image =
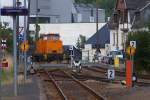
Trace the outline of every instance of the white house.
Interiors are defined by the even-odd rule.
[[[111,49],[117,49],[121,50],[124,49],[124,51],[126,46],[125,43],[126,39],[129,32],[141,30],[147,30],[147,26],[146,28],[147,23],[150,18],[150,0],[117,0],[116,5],[114,9],[114,12],[108,23],[109,23],[110,33],[110,43]]]

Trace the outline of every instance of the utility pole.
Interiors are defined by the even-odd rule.
[[[16,25],[17,37],[18,46],[17,44],[18,48],[17,46],[18,49],[18,52],[17,57],[19,60],[18,59],[18,64],[22,63],[20,61],[20,57],[21,51],[20,53],[19,47],[20,43],[18,35],[19,35],[19,16],[16,16],[16,23],[17,23]],[[15,6],[19,7],[20,5],[20,4],[19,0],[17,0],[17,4],[16,2],[17,5]]]
[[[29,13],[27,17],[27,23],[26,34],[27,32],[26,37],[28,41],[29,33],[29,27],[30,23],[29,23],[30,11],[30,4],[31,0],[28,0],[28,13]]]
[[[119,39],[118,27],[117,25],[116,30],[117,42],[116,47],[118,51],[119,49],[119,41],[118,37]]]
[[[27,78],[27,52],[24,52],[24,80],[28,79]],[[27,18],[28,17],[24,16],[24,41],[27,41],[26,37],[27,38],[26,36],[27,32],[26,28],[27,30]],[[24,0],[24,7],[28,6],[26,4],[26,0]]]
[[[97,51],[98,53],[100,48],[99,45],[99,39],[98,26],[98,17],[99,19],[98,12],[98,0],[96,0],[96,27],[97,39]]]
[[[2,92],[1,85],[2,79],[2,75],[1,72],[2,74],[1,69],[1,65],[0,68],[0,100],[1,100]],[[0,11],[0,29],[2,24],[1,19],[1,9]],[[1,0],[0,2],[0,10],[1,8]],[[0,57],[2,54],[1,53],[1,49],[0,52]],[[1,64],[1,58],[0,60],[0,66]]]
[[[16,16],[13,16],[13,61],[14,75],[14,95],[17,96],[17,44],[16,46],[17,42],[16,33],[16,27],[17,29],[16,24],[17,24],[16,21]],[[13,0],[13,6],[15,9],[16,5],[16,0]]]
[[[37,28],[39,28],[38,24],[39,20],[38,15],[39,11],[38,4],[38,0],[36,0],[36,31],[35,40],[37,40],[39,35],[39,29]]]
[[[96,53],[97,57],[98,57],[98,56],[100,53],[100,42],[99,44],[100,40],[100,37],[98,31],[98,20],[99,18],[98,13],[99,15],[98,10],[98,0],[96,0],[96,29],[97,39],[96,43],[97,41],[96,46]],[[97,58],[97,59],[98,59],[99,58]]]
[[[116,33],[116,35],[117,39],[116,37],[117,42],[116,45],[116,49],[119,49],[119,45],[118,32],[119,23],[119,19],[118,12],[116,10],[114,13],[114,22]]]

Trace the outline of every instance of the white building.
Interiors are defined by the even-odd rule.
[[[109,24],[105,24],[102,28],[97,31],[99,32],[97,32],[90,37],[86,42],[85,48],[83,49],[82,50],[82,60],[86,62],[89,61],[89,62],[100,61],[102,57],[102,56],[106,56],[108,50],[110,50],[110,47],[105,47],[107,46],[105,45],[108,44],[108,46],[109,46],[110,42],[110,31],[108,25]],[[100,51],[101,52],[97,54],[96,52],[97,50],[97,46],[99,47]]]
[[[38,33],[42,34],[55,33],[59,33],[63,42],[63,45],[76,45],[77,41],[78,38],[80,34],[87,37],[86,38],[86,39],[90,38],[95,32],[96,34],[96,23],[66,23],[62,24],[58,23],[60,24],[39,24],[40,26],[40,32]],[[35,25],[33,24],[30,25],[30,30],[35,31]],[[107,23],[99,23],[99,29],[100,29]]]

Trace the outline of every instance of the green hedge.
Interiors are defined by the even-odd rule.
[[[141,31],[139,32],[130,33],[128,36],[128,40],[127,45],[129,45],[129,41],[133,40],[136,41],[137,44],[136,49],[135,58],[134,56],[135,62],[134,62],[136,70],[141,71],[143,70],[150,71],[150,32],[145,31]]]

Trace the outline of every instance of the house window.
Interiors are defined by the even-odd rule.
[[[126,10],[124,15],[125,17],[124,16],[124,20],[127,24],[128,20],[128,11]]]
[[[93,18],[94,13],[93,15],[93,7],[91,10],[91,15]]]
[[[113,45],[114,47],[116,43],[115,42],[115,36],[116,38],[115,33],[113,33]]]
[[[60,21],[60,19],[57,15],[55,18],[55,23],[59,23]]]
[[[77,22],[82,22],[82,14],[78,13],[80,14],[77,14]]]
[[[90,22],[94,22],[94,17],[92,16],[90,16]]]
[[[126,11],[122,12],[120,14],[120,22],[121,24],[126,23],[127,23],[128,19],[128,12]]]
[[[121,33],[121,34],[122,46],[124,46],[124,33]]]

